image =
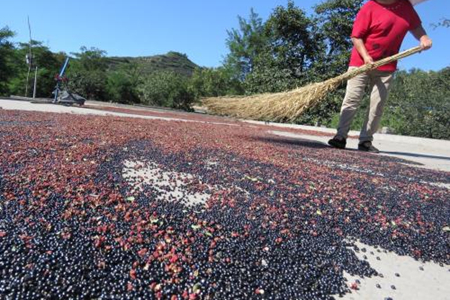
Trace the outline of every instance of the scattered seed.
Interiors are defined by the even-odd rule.
[[[96,299],[100,298],[135,299],[244,299],[261,296],[270,299],[326,299],[347,293],[349,286],[357,289],[360,281],[347,285],[341,268],[360,277],[375,276],[376,272],[368,263],[355,257],[352,246],[357,240],[403,255],[448,264],[446,233],[431,224],[447,224],[443,213],[449,205],[439,187],[424,185],[423,182],[444,182],[449,179],[445,173],[407,167],[388,157],[375,157],[346,152],[330,154],[331,149],[311,147],[267,136],[267,127],[255,126],[208,116],[186,116],[174,112],[167,114],[203,123],[54,114],[8,111],[0,111],[0,267],[3,276],[0,282],[0,298],[42,299]],[[205,196],[205,202],[191,203],[199,195]],[[391,243],[393,236],[401,237],[403,243]],[[381,184],[395,188],[387,191],[377,188]],[[133,169],[129,178],[124,175],[124,169]],[[229,126],[206,123],[211,122],[226,122]],[[135,162],[133,168],[125,166],[127,162]],[[418,245],[417,232],[423,237]],[[408,177],[408,189],[403,188]]]

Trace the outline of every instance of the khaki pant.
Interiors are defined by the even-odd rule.
[[[346,93],[341,110],[340,119],[337,131],[337,136],[344,138],[347,138],[350,126],[363,97],[368,84],[371,91],[370,102],[370,106],[360,133],[360,142],[369,141],[373,141],[373,136],[376,132],[380,124],[382,114],[384,105],[388,97],[389,90],[393,79],[393,72],[391,72],[374,70],[367,73],[356,76],[348,81]],[[350,66],[350,70],[354,68]]]

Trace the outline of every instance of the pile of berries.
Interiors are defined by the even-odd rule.
[[[320,145],[270,136],[266,127],[242,124],[214,124],[193,120],[184,122],[7,111],[0,111],[0,299],[330,299],[351,292],[351,284],[345,281],[344,272],[364,277],[378,275],[368,262],[355,256],[355,240],[418,259],[450,264],[449,230],[450,220],[449,190],[440,184],[450,184],[448,173],[406,166],[402,160],[368,154],[334,150]],[[122,175],[125,161],[141,162],[145,165],[155,165],[175,178],[155,178],[167,183],[167,191],[181,179],[174,174],[191,174],[183,185],[186,194],[207,194],[209,199],[204,204],[188,205],[185,198],[163,199],[164,187],[141,184],[138,189]]]

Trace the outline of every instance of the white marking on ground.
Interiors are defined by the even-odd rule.
[[[358,290],[354,290],[350,293],[341,298],[336,296],[336,299],[352,300],[383,299],[390,297],[395,300],[429,299],[438,300],[450,300],[450,274],[448,264],[442,267],[435,263],[429,262],[425,263],[415,260],[408,256],[400,256],[392,252],[385,253],[381,248],[376,249],[372,246],[366,245],[360,242],[355,242],[359,249],[365,248],[366,252],[359,251],[354,253],[363,261],[365,255],[369,263],[377,272],[383,274],[383,277],[378,276],[374,276],[370,278],[363,278],[345,273],[349,285],[359,280]],[[379,289],[376,284],[380,285]]]

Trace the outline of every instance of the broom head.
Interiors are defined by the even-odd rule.
[[[208,112],[214,114],[231,116],[244,119],[252,119],[270,121],[293,121],[308,109],[312,108],[316,105],[330,93],[339,87],[343,82],[356,76],[397,60],[419,52],[423,49],[419,46],[381,60],[369,65],[365,65],[347,72],[337,77],[322,82],[309,84],[309,85],[285,92],[260,94],[250,96],[230,97],[220,97],[206,98],[202,100],[203,105],[207,108]]]

